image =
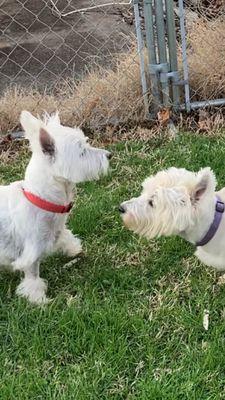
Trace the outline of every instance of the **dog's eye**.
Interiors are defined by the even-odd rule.
[[[149,200],[149,202],[148,202],[151,207],[153,207],[153,200]]]

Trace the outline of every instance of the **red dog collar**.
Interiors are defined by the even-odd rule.
[[[35,205],[37,207],[41,209],[49,212],[62,214],[67,213],[72,209],[73,205],[73,203],[72,202],[65,206],[55,204],[45,200],[29,192],[22,188],[24,196],[26,197],[28,201]]]

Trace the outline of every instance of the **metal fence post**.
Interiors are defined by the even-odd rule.
[[[189,78],[188,64],[187,59],[187,54],[186,33],[185,24],[184,5],[183,0],[179,0],[179,10],[180,26],[181,34],[182,54],[183,72],[184,78],[185,98],[186,112],[190,112],[191,108],[190,99]]]
[[[180,98],[179,93],[179,88],[178,83],[179,79],[178,66],[177,49],[176,34],[175,20],[174,11],[174,4],[173,0],[165,0],[166,2],[166,12],[167,26],[168,42],[169,60],[170,68],[170,72],[172,72],[171,78],[172,86],[173,104],[175,109],[177,109],[179,105]]]
[[[172,0],[143,0],[144,10],[144,18],[146,37],[146,42],[148,58],[148,69],[151,85],[151,91],[153,99],[153,113],[156,113],[161,106],[168,107],[173,105],[174,109],[179,109],[179,79],[176,38],[175,21],[173,2]],[[166,12],[167,24],[167,29],[165,29],[164,13]],[[137,9],[135,16],[136,23],[140,17]],[[137,28],[137,36],[140,35]],[[139,0],[134,0],[135,4]]]
[[[190,95],[189,76],[187,52],[184,0],[179,0],[179,14],[182,52],[182,57],[183,79],[180,79],[178,65],[177,41],[176,34],[174,0],[143,0],[144,12],[144,19],[146,35],[146,43],[148,59],[148,67],[147,71],[151,84],[151,92],[153,99],[153,114],[162,106],[167,108],[171,106],[175,111],[178,110],[190,112],[191,110],[209,106],[220,106],[225,105],[225,98],[214,99],[201,101],[191,101]],[[141,69],[143,72],[143,40],[139,31],[140,27],[140,17],[137,3],[136,14],[136,27],[141,59]],[[180,86],[184,88],[184,93],[185,103],[181,104]],[[141,0],[134,0],[134,4]],[[145,94],[147,89],[142,89]],[[143,87],[146,85],[142,82]]]
[[[163,1],[161,0],[155,0],[156,27],[157,35],[157,39],[159,59],[160,80],[162,89],[163,101],[163,106],[168,107],[170,103],[169,93],[168,76],[168,64],[167,59],[166,40],[164,22],[164,18]]]
[[[134,0],[133,3],[135,19],[135,24],[137,39],[137,44],[138,52],[140,60],[140,66],[141,80],[143,96],[144,100],[145,114],[148,115],[149,113],[148,92],[146,77],[145,70],[144,48],[144,47],[142,35],[141,25],[139,9],[139,0]]]
[[[145,23],[146,41],[148,53],[148,66],[151,83],[151,88],[153,99],[154,111],[157,110],[161,102],[160,98],[158,80],[159,82],[159,74],[153,66],[157,64],[156,49],[155,43],[156,41],[154,30],[153,14],[152,5],[152,0],[144,0],[144,17]]]

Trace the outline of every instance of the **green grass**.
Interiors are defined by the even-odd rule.
[[[54,300],[44,308],[33,307],[15,296],[15,289],[19,281],[19,274],[0,273],[0,399],[33,400],[39,399],[48,400],[52,399],[103,400],[117,399],[142,400],[216,400],[225,398],[225,287],[218,286],[215,272],[199,263],[193,255],[194,247],[177,238],[164,238],[148,242],[125,230],[122,226],[117,210],[118,205],[121,201],[139,193],[143,178],[158,170],[172,165],[196,170],[207,165],[214,169],[220,186],[225,184],[225,137],[212,139],[183,134],[176,141],[168,143],[156,142],[119,144],[111,147],[114,154],[111,174],[99,182],[92,182],[79,186],[77,205],[69,221],[70,228],[82,238],[86,253],[72,266],[65,266],[69,260],[62,256],[56,255],[44,260],[42,267],[42,276],[48,280],[49,286],[48,295]],[[0,165],[1,178],[4,183],[21,178],[26,164],[26,157],[21,157],[23,161],[8,165]],[[204,309],[209,309],[210,315],[209,331],[205,331],[202,325]]]

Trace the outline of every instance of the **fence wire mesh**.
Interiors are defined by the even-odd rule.
[[[189,71],[190,102],[201,101],[209,102],[215,99],[225,99],[225,37],[225,4],[223,0],[193,0],[189,1],[184,1],[186,22],[187,59]]]
[[[145,24],[144,23],[143,0],[137,1],[140,17],[135,30],[135,22],[133,4],[127,0],[121,2],[106,0],[0,0],[0,113],[1,117],[0,130],[4,132],[17,126],[20,111],[25,107],[39,115],[45,110],[51,112],[58,108],[65,123],[72,124],[87,125],[94,129],[109,124],[116,126],[121,123],[129,125],[130,120],[137,123],[146,117],[146,99],[151,110],[152,100],[148,73]],[[186,20],[187,59],[189,70],[190,98],[191,102],[225,98],[225,7],[224,0],[183,0]],[[182,59],[180,26],[178,6],[179,0],[172,1],[175,16],[179,71],[182,79]],[[136,39],[137,27],[142,34],[143,44],[141,61]],[[147,92],[143,94],[141,84],[141,77],[143,82],[143,68],[145,69]],[[166,31],[168,23],[165,10],[163,23]],[[180,101],[184,102],[184,91],[180,89]],[[23,91],[17,89],[13,87],[22,87]],[[140,73],[140,63],[143,67]]]
[[[38,0],[34,1],[24,0],[2,0],[0,5],[1,42],[0,51],[0,62],[1,90],[11,83],[28,84],[37,83],[39,87],[48,85],[68,76],[78,78],[83,74],[85,70],[95,63],[104,65],[111,64],[113,60],[113,55],[117,52],[127,51],[130,47],[126,36],[130,34],[130,24],[126,22],[122,12],[127,12],[127,18],[129,18],[129,9],[125,10],[121,6],[107,7],[95,7],[103,5],[103,1],[99,0],[95,2],[86,1],[48,0]],[[77,12],[78,8],[83,11]]]
[[[142,101],[138,74],[139,68],[136,46],[133,7],[128,0],[123,2],[113,1],[109,4],[106,0],[33,0],[0,0],[0,95],[10,88],[17,87],[27,88],[38,91],[39,100],[35,102],[33,96],[33,108],[37,107],[36,113],[46,106],[47,112],[57,106],[68,117],[72,112],[72,122],[81,124],[93,113],[92,124],[99,125],[112,121],[118,124],[124,114],[126,121],[133,112],[133,105],[137,108]],[[128,101],[134,85],[137,98],[129,106]],[[46,94],[45,100],[40,98],[42,92]],[[54,100],[49,97],[57,95]],[[19,99],[24,103],[25,97]]]

